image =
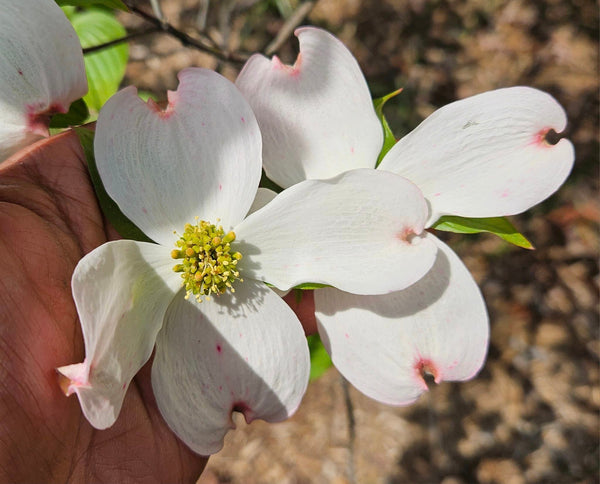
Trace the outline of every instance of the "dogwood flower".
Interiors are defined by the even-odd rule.
[[[485,93],[453,103],[436,111],[420,125],[392,147],[376,171],[390,171],[408,178],[421,189],[428,203],[428,228],[442,216],[488,217],[518,214],[550,196],[565,180],[575,159],[572,144],[563,138],[554,146],[546,142],[546,134],[553,129],[560,133],[566,126],[565,112],[550,95],[531,88],[515,87]],[[382,402],[401,405],[413,402],[427,387],[423,377],[428,372],[436,381],[469,379],[479,371],[485,358],[489,335],[487,311],[476,283],[458,257],[440,240],[431,235],[440,252],[432,269],[413,286],[393,294],[360,297],[331,288],[316,290],[315,297],[319,333],[337,368],[358,390]],[[245,65],[236,82],[254,110],[263,136],[263,159],[266,175],[285,189],[303,180],[329,177],[356,168],[375,168],[383,140],[381,125],[375,113],[366,82],[354,57],[338,39],[321,29],[306,27],[296,30],[301,49],[294,66],[284,65],[276,56],[271,60],[256,54]]]
[[[21,148],[48,134],[48,124],[51,114],[67,112],[71,103],[84,95],[88,90],[82,51],[77,35],[62,11],[53,0],[0,0],[0,86],[0,162]]]
[[[83,331],[86,355],[83,362],[58,369],[68,380],[68,394],[77,393],[85,418],[99,430],[114,424],[132,378],[155,350],[151,379],[158,407],[171,429],[194,451],[207,455],[220,450],[234,410],[242,412],[248,421],[259,418],[271,421],[283,420],[295,411],[309,382],[309,355],[304,332],[294,313],[264,281],[284,290],[304,282],[317,281],[362,294],[380,294],[411,285],[428,271],[436,259],[437,247],[426,234],[420,236],[427,217],[426,203],[416,186],[396,174],[357,169],[326,181],[304,181],[285,191],[261,209],[250,214],[261,175],[261,135],[252,110],[234,85],[210,70],[188,69],[181,72],[179,90],[168,93],[169,104],[164,111],[151,101],[144,103],[131,86],[114,95],[100,111],[95,138],[96,164],[106,190],[124,212],[156,244],[126,240],[108,242],[86,255],[78,264],[72,277],[72,290]],[[406,213],[387,208],[400,205]],[[381,197],[371,197],[376,188]]]

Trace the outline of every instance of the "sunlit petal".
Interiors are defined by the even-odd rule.
[[[206,69],[190,68],[179,73],[180,86],[176,92],[169,92],[169,105],[163,110],[152,101],[145,103],[137,96],[134,86],[124,89],[111,98],[101,111],[96,130],[95,147],[98,169],[107,192],[118,204],[124,213],[153,240],[170,247],[174,239],[173,230],[182,231],[186,223],[193,223],[195,216],[215,224],[218,218],[226,228],[236,224],[246,215],[255,196],[261,174],[261,141],[259,129],[251,109],[233,84],[214,72]]]
[[[355,294],[381,294],[404,288],[420,279],[434,263],[437,247],[422,230],[428,213],[425,201],[417,187],[406,179],[388,172],[369,169],[360,169],[347,172],[329,180],[307,180],[287,189],[262,209],[252,214],[235,229],[238,236],[235,247],[244,255],[238,266],[243,276],[263,280],[283,290],[308,282],[327,284]]]
[[[306,179],[329,178],[349,169],[373,167],[383,143],[383,134],[381,125],[376,117],[367,84],[356,60],[349,51],[337,38],[325,31],[311,27],[303,27],[296,31],[300,44],[300,52],[294,66],[285,66],[276,56],[271,60],[257,54],[248,61],[237,79],[236,83],[251,105],[257,117],[264,140],[264,166],[268,177],[284,188]]]
[[[307,343],[301,325],[287,304],[264,284],[252,281],[237,284],[234,296],[228,293],[200,303],[177,296],[168,310],[165,326],[158,336],[152,374],[153,388],[159,408],[171,429],[194,451],[205,455],[217,452],[222,447],[224,434],[232,427],[231,411],[241,411],[248,422],[257,419],[280,421],[290,416],[298,406],[307,386],[310,366]]]
[[[99,429],[106,428],[113,424],[119,414],[124,397],[131,379],[149,358],[168,306],[181,285],[179,276],[171,270],[172,262],[169,258],[168,249],[157,245],[126,240],[105,243],[85,256],[76,267],[72,282],[73,293],[83,332],[86,352],[85,362],[57,369],[71,381],[68,390],[69,394],[74,392],[78,395],[84,415],[93,426]]]
[[[421,280],[405,290],[381,296],[356,296],[330,288],[315,290],[315,303],[319,332],[338,370],[359,390],[370,397],[387,404],[402,405],[411,403],[428,388],[422,375],[429,372],[438,383],[444,380],[465,380],[471,378],[480,370],[485,358],[489,335],[488,319],[483,299],[470,273],[453,251],[436,238],[439,249],[435,265]]]
[[[436,111],[413,131],[399,141],[385,157],[380,166],[384,170],[392,171],[408,178],[420,187],[431,206],[429,225],[443,215],[451,214],[467,217],[490,217],[516,214],[526,210],[554,193],[567,177],[573,165],[574,151],[571,143],[564,138],[554,146],[545,141],[546,134],[551,130],[562,133],[567,123],[564,110],[549,94],[527,87],[512,87],[488,92],[452,103]]]

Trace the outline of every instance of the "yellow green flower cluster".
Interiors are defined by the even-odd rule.
[[[172,250],[171,255],[172,259],[181,259],[183,260],[172,268],[176,272],[180,272],[187,293],[186,298],[193,294],[199,302],[204,294],[208,300],[211,294],[221,294],[229,290],[234,293],[233,282],[239,279],[239,273],[236,269],[236,265],[242,257],[240,253],[231,250],[231,244],[235,239],[235,232],[225,234],[222,226],[217,226],[205,221],[201,221],[195,225],[186,223],[184,233],[176,243],[177,249]]]

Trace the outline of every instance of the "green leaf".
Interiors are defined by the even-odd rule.
[[[145,102],[146,102],[150,99],[151,99],[156,102],[158,101],[156,95],[150,92],[141,90],[138,90],[137,95]]]
[[[72,17],[75,15],[77,10],[76,7],[70,6],[63,6],[61,8],[63,12],[69,21],[71,21]]]
[[[89,90],[84,99],[90,110],[99,111],[105,102],[117,91],[124,76],[128,58],[128,46],[125,42],[102,50],[86,54],[84,58]],[[79,38],[83,48],[91,47],[122,38],[126,35],[126,30],[115,18],[111,13],[97,9],[77,13],[72,18],[72,24]]]
[[[382,159],[387,153],[396,143],[396,139],[389,126],[383,112],[383,107],[387,101],[401,93],[403,89],[399,89],[380,98],[375,99],[373,102],[376,113],[382,125],[384,133],[384,141],[383,146],[376,163],[376,168],[380,164]]]
[[[136,240],[138,241],[153,242],[121,212],[118,206],[109,196],[104,188],[96,166],[93,147],[94,137],[94,132],[85,128],[74,128],[75,132],[78,136],[86,157],[91,180],[97,196],[101,210],[112,225],[123,238]]]
[[[129,11],[127,7],[121,0],[56,0],[56,3],[60,6],[66,6],[85,7],[83,8],[91,7],[97,5],[113,9],[117,9],[125,11]]]
[[[506,241],[519,247],[527,249],[534,249],[534,247],[528,239],[520,233],[506,217],[482,218],[466,218],[455,216],[443,216],[431,227],[437,230],[459,233],[477,233],[486,232],[494,234]]]
[[[54,115],[51,119],[49,126],[51,128],[66,128],[71,126],[83,124],[89,118],[89,111],[83,99],[78,100],[73,102],[70,107],[68,112]]]
[[[307,338],[310,354],[311,363],[310,380],[313,380],[319,377],[329,368],[333,365],[331,360],[318,334],[307,336]]]

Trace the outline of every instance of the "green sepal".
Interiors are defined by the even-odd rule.
[[[306,290],[311,290],[318,289],[326,287],[331,287],[330,285],[317,283],[312,283],[308,282],[310,283],[303,283],[293,287],[293,289]]]
[[[387,101],[401,93],[403,89],[402,88],[382,97],[378,98],[373,101],[375,111],[382,125],[384,133],[384,139],[383,146],[376,163],[376,168],[380,164],[382,160],[387,153],[396,143],[396,139],[390,128],[388,123],[383,113],[383,107]]]
[[[314,334],[307,337],[310,354],[311,365],[310,374],[310,380],[313,380],[319,377],[328,369],[333,365],[332,361],[323,344],[318,334]]]
[[[113,9],[118,9],[124,11],[129,11],[126,5],[120,0],[56,0],[56,2],[60,7],[66,6],[70,6],[81,7],[85,8],[95,6],[101,6]]]
[[[328,287],[332,287],[329,285],[317,283],[303,283],[293,287],[292,289],[297,290],[298,290],[300,295],[302,290],[311,290],[323,288]],[[275,286],[267,282],[265,282],[266,285],[270,287],[275,287]]]
[[[477,233],[486,232],[494,234],[506,241],[521,248],[530,249],[535,249],[530,241],[516,229],[514,225],[505,217],[481,218],[466,218],[455,216],[443,216],[431,227],[437,230],[459,233]]]
[[[111,224],[123,238],[147,242],[154,242],[149,238],[122,213],[118,206],[110,197],[105,190],[98,172],[95,160],[93,145],[95,132],[85,128],[73,128],[78,137],[83,149],[86,158],[91,179],[101,210]]]
[[[84,123],[89,118],[89,111],[86,104],[83,99],[78,99],[72,103],[67,113],[60,113],[52,116],[49,125],[50,128],[67,128],[71,126],[80,125]]]
[[[283,188],[279,186],[274,182],[270,179],[267,176],[263,168],[261,176],[261,179],[259,183],[259,187],[264,188],[270,189],[276,193],[279,193],[283,191]]]
[[[98,112],[107,100],[117,91],[124,76],[130,50],[125,42],[99,51],[89,53],[84,56],[85,67],[90,91],[83,97],[90,110]],[[80,12],[72,16],[71,23],[79,38],[82,48],[87,48],[123,38],[126,34],[126,30],[111,12],[99,9],[92,9]]]

